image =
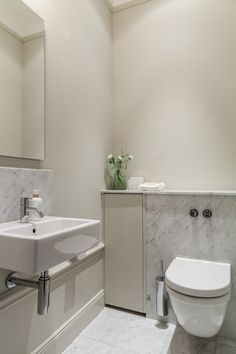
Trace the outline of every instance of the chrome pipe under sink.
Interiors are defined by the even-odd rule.
[[[17,287],[15,286],[21,286],[33,288],[38,289],[38,308],[37,312],[39,315],[43,315],[48,313],[50,301],[50,279],[49,274],[47,269],[46,271],[42,272],[41,273],[39,278],[38,281],[30,280],[13,276],[17,273],[12,273],[7,276],[6,280],[6,284],[7,288],[11,290],[15,288]]]

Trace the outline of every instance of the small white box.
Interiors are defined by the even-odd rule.
[[[130,177],[128,181],[128,189],[131,190],[139,190],[139,185],[143,183],[144,183],[144,177]]]

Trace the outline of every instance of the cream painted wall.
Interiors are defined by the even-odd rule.
[[[112,16],[107,6],[103,0],[52,0],[48,1],[26,0],[24,1],[45,20],[46,44],[46,87],[45,112],[46,116],[45,127],[45,160],[42,166],[54,170],[54,200],[55,214],[59,215],[95,218],[100,218],[100,189],[104,184],[104,159],[111,146],[111,136],[112,66],[111,36]]]
[[[154,0],[115,14],[113,31],[114,39],[114,123],[113,128],[114,152],[119,152],[121,147],[135,156],[130,172],[134,175],[144,175],[147,180],[164,180],[170,188],[223,189],[236,188],[236,35],[236,2],[231,0]]]

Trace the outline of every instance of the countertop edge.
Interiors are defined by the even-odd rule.
[[[130,190],[100,190],[101,194],[133,194],[152,195],[207,195],[232,196],[236,196],[236,190],[172,190],[164,189],[166,190],[156,191],[150,191]]]

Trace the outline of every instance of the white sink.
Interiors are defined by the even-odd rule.
[[[48,269],[58,264],[75,257],[85,252],[98,244],[100,236],[100,221],[96,220],[56,217],[45,217],[41,220],[36,222],[23,224],[17,221],[0,224],[0,269],[6,269],[23,273],[29,273],[34,274]]]

